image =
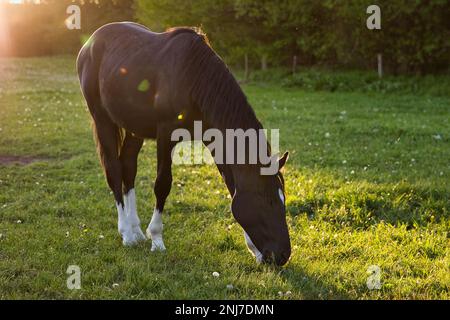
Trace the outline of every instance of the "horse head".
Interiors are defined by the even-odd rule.
[[[232,209],[233,215],[238,222],[243,228],[246,242],[249,249],[255,256],[258,262],[271,263],[281,266],[288,262],[291,252],[291,248],[289,234],[286,219],[285,194],[284,189],[284,181],[281,170],[288,158],[287,151],[279,161],[279,171],[274,175],[265,175],[255,174],[254,170],[244,170],[240,172],[240,177],[238,181],[232,203]]]

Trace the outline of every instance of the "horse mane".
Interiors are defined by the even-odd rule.
[[[251,128],[257,129],[262,129],[262,125],[258,120],[245,95],[234,77],[224,62],[211,47],[207,37],[200,29],[182,27],[180,28],[171,29],[172,36],[183,34],[191,34],[195,36],[188,38],[187,43],[188,48],[185,53],[182,75],[185,85],[189,88],[192,99],[208,124],[221,130],[241,128],[245,130]]]
[[[169,34],[169,38],[172,38],[180,34],[184,34],[185,33],[189,34],[193,34],[197,36],[200,36],[207,45],[210,46],[210,44],[209,40],[207,36],[200,27],[188,27],[185,26],[181,27],[171,27],[165,31]]]

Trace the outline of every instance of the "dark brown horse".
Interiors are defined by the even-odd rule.
[[[165,202],[171,188],[172,178],[172,150],[177,142],[171,139],[172,131],[181,128],[192,129],[194,121],[202,121],[205,128],[214,128],[224,133],[228,129],[263,129],[240,87],[220,57],[211,49],[205,36],[190,28],[176,28],[163,33],[154,33],[145,27],[134,23],[125,22],[105,25],[95,32],[79,53],[77,65],[82,91],[93,119],[98,150],[108,184],[114,195],[118,212],[118,228],[126,246],[145,239],[137,213],[134,184],[137,168],[137,157],[145,138],[157,139],[157,177],[155,183],[156,206],[146,234],[152,239],[152,250],[165,250],[162,235],[162,214]],[[263,165],[259,160],[256,164],[224,164],[215,161],[232,197],[232,214],[243,228],[247,245],[259,261],[275,263],[282,266],[289,260],[291,250],[288,228],[286,223],[284,183],[282,175],[278,169],[273,175],[261,175],[260,170]],[[277,162],[278,168],[282,168],[287,159],[287,153]],[[259,146],[268,143],[259,138]]]

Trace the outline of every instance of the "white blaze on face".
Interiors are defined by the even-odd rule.
[[[136,201],[135,190],[131,189],[128,193],[124,195],[124,204],[123,206],[117,203],[116,202],[116,206],[118,211],[118,228],[119,232],[122,236],[124,246],[125,245],[133,245],[140,241],[145,240],[145,237],[140,227],[140,220],[137,213],[136,205]]]
[[[278,189],[279,196],[282,203],[285,204],[285,198],[282,190],[280,189]]]
[[[151,238],[152,242],[151,252],[152,251],[165,251],[166,249],[163,240],[163,232],[162,213],[160,213],[158,209],[155,208],[153,214],[151,221],[146,231],[148,239],[149,238]]]
[[[244,235],[249,251],[255,256],[257,263],[261,263],[262,261],[262,255],[261,253],[256,247],[246,232],[244,230]]]

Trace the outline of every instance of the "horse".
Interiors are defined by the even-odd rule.
[[[130,22],[118,22],[105,25],[96,30],[80,50],[77,59],[77,68],[81,89],[91,115],[93,131],[99,157],[109,187],[113,193],[118,214],[118,230],[122,238],[123,245],[133,245],[148,238],[142,233],[136,206],[136,197],[134,184],[137,171],[137,159],[145,138],[156,140],[157,148],[157,174],[154,186],[156,205],[145,235],[152,240],[151,251],[164,251],[162,213],[172,185],[172,151],[177,143],[171,139],[171,133],[178,128],[192,129],[194,121],[202,121],[206,128],[214,128],[223,132],[229,129],[263,129],[240,86],[224,62],[211,47],[207,38],[199,29],[184,27],[173,28],[161,33],[153,32],[145,26]],[[251,164],[215,163],[232,198],[231,211],[237,222],[242,226],[247,247],[259,263],[268,263],[282,266],[290,259],[291,246],[286,216],[284,179],[281,170],[288,158],[287,152],[280,158],[275,155],[279,170],[273,175],[261,175],[260,170],[262,163]],[[268,143],[261,138],[260,144]]]

